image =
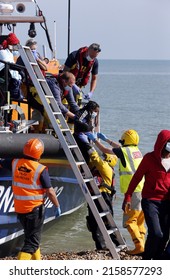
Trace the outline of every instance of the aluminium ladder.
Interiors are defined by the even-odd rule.
[[[120,259],[118,252],[127,246],[124,239],[121,234],[109,210],[107,205],[100,192],[98,187],[95,182],[88,166],[85,161],[83,156],[72,134],[63,115],[60,110],[56,101],[33,55],[29,47],[19,45],[19,51],[22,59],[25,65],[29,75],[35,87],[48,116],[51,122],[53,128],[59,140],[68,160],[77,179],[78,183],[93,214],[95,218],[99,228],[103,236],[105,242],[106,248],[108,248],[114,260],[115,259]],[[119,245],[116,247],[111,238],[111,234],[114,234]],[[102,212],[99,212],[94,201],[98,201],[99,205],[101,206]],[[103,222],[103,218],[107,221],[108,226],[109,224],[109,229],[107,229],[105,223]],[[93,191],[93,195],[89,192],[88,184]],[[59,123],[56,121],[59,120]]]

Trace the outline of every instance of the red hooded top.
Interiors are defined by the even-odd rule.
[[[142,192],[142,198],[145,198],[153,200],[163,200],[170,199],[170,170],[168,171],[167,172],[161,163],[161,156],[162,150],[169,139],[170,141],[170,130],[162,130],[158,135],[157,139],[154,146],[154,151],[151,152],[146,154],[143,158],[129,185],[128,189],[125,195],[125,201],[127,202],[131,200],[131,196],[139,182],[140,182],[143,176],[145,180]]]

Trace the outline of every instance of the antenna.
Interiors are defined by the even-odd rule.
[[[68,48],[67,52],[68,50],[68,56],[70,52],[70,13],[71,7],[70,0],[68,0]]]

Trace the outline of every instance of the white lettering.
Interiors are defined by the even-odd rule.
[[[9,187],[0,186],[0,210],[5,213],[6,212],[14,212],[14,205],[12,189],[13,188]]]

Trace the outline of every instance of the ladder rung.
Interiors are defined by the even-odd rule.
[[[52,95],[45,95],[46,98],[52,98],[53,100],[54,96]]]
[[[92,177],[90,178],[88,178],[84,179],[85,184],[86,183],[94,180],[94,178]]]
[[[60,112],[53,112],[53,115],[62,115],[62,113]]]
[[[114,228],[107,230],[107,231],[109,235],[116,232],[118,229],[119,228]]]
[[[106,216],[107,215],[111,213],[108,211],[106,211],[104,212],[99,213],[100,217]]]
[[[70,129],[66,128],[61,128],[61,131],[64,132],[70,132]]]
[[[72,149],[77,148],[77,145],[68,145],[69,149]]]
[[[31,65],[36,65],[37,67],[37,63],[33,62],[30,62]]]
[[[42,79],[38,79],[40,78],[36,79],[40,82],[46,82],[46,80]]]
[[[93,200],[97,199],[101,197],[101,194],[97,195],[93,195],[92,198]]]
[[[127,245],[120,245],[116,247],[116,252],[119,252],[124,249],[127,248]]]
[[[85,164],[85,162],[83,161],[79,162],[76,162],[76,164],[77,166]]]

